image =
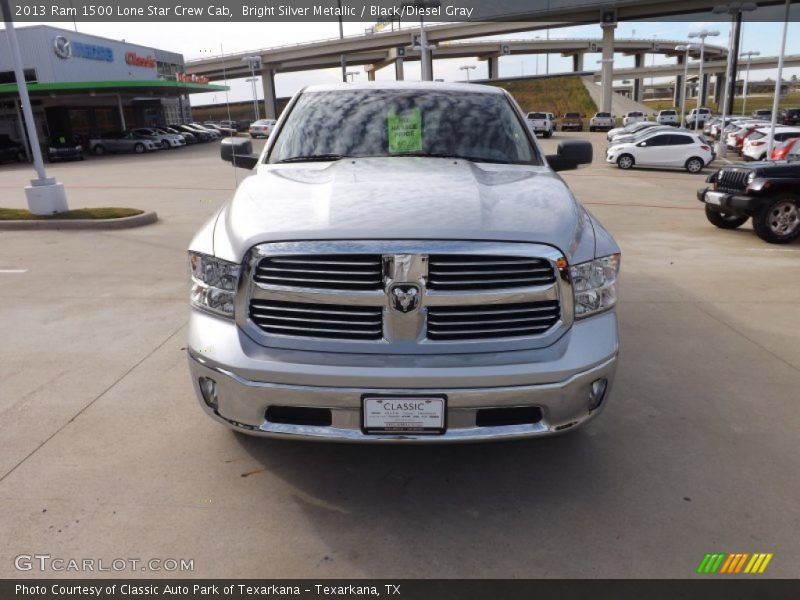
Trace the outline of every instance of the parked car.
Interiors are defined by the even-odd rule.
[[[271,119],[261,119],[263,120],[258,120],[252,123],[249,128],[249,134],[251,138],[268,137],[270,136],[277,120]]]
[[[10,139],[10,137],[6,135],[0,135],[0,162],[14,161],[15,162],[22,162],[27,159],[24,146],[20,143]]]
[[[687,131],[676,132],[664,131],[656,131],[631,142],[612,145],[607,152],[606,162],[615,164],[622,169],[629,169],[636,165],[661,167],[684,168],[691,173],[699,173],[704,166],[714,161],[715,155],[709,143],[700,135]]]
[[[540,133],[546,138],[550,138],[553,133],[553,122],[548,118],[546,113],[538,112],[529,112],[526,116],[526,121],[531,130],[535,134]]]
[[[655,125],[655,126],[642,129],[633,133],[616,135],[613,140],[608,146],[616,145],[624,143],[634,142],[640,140],[656,131],[671,131],[675,129],[671,126],[667,125]]]
[[[138,134],[131,131],[117,131],[104,133],[98,136],[90,138],[89,143],[89,151],[97,155],[109,153],[132,152],[141,154],[147,152],[156,151],[160,148],[160,144],[151,137]]]
[[[784,125],[800,125],[800,108],[785,108],[779,112],[778,122]]]
[[[577,112],[568,112],[562,117],[561,128],[562,131],[570,130],[583,131],[584,124],[583,121],[584,115]]]
[[[638,132],[648,128],[656,127],[658,124],[654,122],[646,121],[640,121],[627,126],[615,128],[611,130],[607,133],[607,139],[610,143],[614,138],[620,135],[626,135]]]
[[[209,142],[217,138],[218,134],[213,133],[204,129],[200,129],[184,124],[175,124],[170,126],[170,128],[183,132],[192,134],[199,142]]]
[[[742,155],[745,161],[762,161],[767,159],[767,150],[771,135],[769,127],[757,129],[745,140]],[[775,129],[774,140],[775,144],[783,142],[787,140],[800,137],[800,128],[783,126],[780,126]]]
[[[191,123],[187,125],[194,129],[205,131],[211,133],[214,139],[219,139],[223,136],[222,132],[214,128],[209,127],[198,123]]]
[[[589,126],[589,132],[600,131],[609,131],[614,128],[616,121],[615,116],[607,112],[598,112],[590,119]]]
[[[771,121],[772,115],[772,109],[757,109],[752,112],[751,115],[752,118],[767,121]]]
[[[186,142],[182,135],[158,131],[156,128],[138,128],[131,130],[135,134],[152,138],[155,142],[165,149],[181,147],[186,145]]]
[[[679,116],[676,110],[672,109],[667,109],[659,111],[656,117],[656,121],[659,125],[663,125],[680,126],[679,120]]]
[[[291,99],[284,125],[259,156],[252,154],[252,140],[232,137],[221,142],[221,157],[254,172],[243,180],[233,198],[199,231],[189,246],[192,285],[188,353],[192,385],[207,416],[245,434],[286,438],[380,443],[457,442],[549,435],[574,430],[596,416],[608,401],[619,349],[615,310],[620,248],[593,215],[582,206],[555,172],[592,161],[591,143],[572,139],[559,144],[559,154],[545,157],[523,120],[524,114],[509,94],[497,87],[422,81],[308,86]],[[336,123],[336,135],[319,123]]]
[[[785,161],[761,162],[744,165],[726,165],[708,177],[706,181],[712,185],[697,191],[697,198],[704,203],[706,216],[711,223],[722,229],[736,229],[752,218],[754,230],[761,239],[770,243],[782,244],[791,242],[800,236],[800,143],[795,142]]]
[[[222,137],[229,136],[237,136],[237,131],[235,128],[222,126],[223,125],[212,122],[207,122],[202,125],[210,129],[218,131]]]
[[[64,134],[66,135],[55,135],[50,138],[47,143],[47,151],[45,155],[48,161],[69,160],[85,160],[84,147],[81,138],[76,135]]]
[[[639,111],[630,111],[626,112],[622,120],[623,126],[627,126],[638,122],[647,121],[647,117],[643,112]]]
[[[710,108],[693,108],[686,117],[685,122],[686,129],[695,129],[695,124],[697,121],[697,128],[702,128],[705,122],[713,116]]]
[[[731,149],[741,154],[745,140],[750,135],[756,130],[763,127],[765,124],[760,121],[755,123],[747,123],[742,125],[727,135],[726,140],[726,146]]]
[[[791,138],[777,145],[773,150],[770,160],[785,160],[791,154],[796,154],[795,150],[796,146],[800,151],[800,138]]]
[[[181,131],[175,128],[171,127],[161,127],[156,129],[158,132],[168,133],[181,136],[183,138],[187,145],[198,143],[198,139],[194,134],[187,131]]]

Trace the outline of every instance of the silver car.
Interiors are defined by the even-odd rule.
[[[599,414],[608,402],[616,368],[619,345],[615,307],[620,251],[613,238],[576,198],[556,172],[592,161],[592,144],[581,140],[564,140],[555,155],[544,156],[513,97],[500,88],[468,84],[383,82],[309,87],[294,96],[260,155],[254,155],[248,137],[222,141],[222,158],[252,170],[229,201],[198,232],[189,246],[191,314],[187,342],[191,381],[203,410],[213,419],[243,433],[294,439],[374,443],[459,442],[544,436],[575,430]],[[318,123],[336,123],[336,136]]]
[[[186,145],[186,140],[180,135],[166,132],[153,128],[139,128],[132,130],[134,134],[150,137],[163,148],[166,149],[181,147]]]
[[[134,152],[140,154],[147,152],[157,151],[161,146],[149,136],[146,136],[129,131],[120,131],[118,132],[109,132],[90,138],[89,145],[89,149],[93,154],[100,155],[108,153]]]

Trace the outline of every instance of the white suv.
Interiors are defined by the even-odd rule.
[[[589,126],[589,132],[600,131],[608,131],[615,127],[616,121],[615,116],[607,112],[598,112],[590,119]]]
[[[711,118],[712,113],[710,108],[693,108],[686,117],[685,122],[687,128],[695,128],[695,121],[699,119],[698,127],[702,127],[706,121]]]
[[[541,112],[529,112],[526,116],[526,120],[529,127],[534,134],[540,133],[546,138],[550,138],[553,133],[553,129],[554,121],[549,118],[547,113]]]
[[[626,113],[623,119],[623,126],[627,126],[634,123],[647,120],[646,116],[643,112],[639,111],[631,111]]]
[[[668,125],[679,126],[679,118],[676,110],[672,109],[665,110],[660,110],[656,118],[656,122],[661,125]]]

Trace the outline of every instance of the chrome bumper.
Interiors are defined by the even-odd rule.
[[[559,341],[545,349],[488,354],[429,356],[353,355],[269,349],[255,344],[234,323],[193,310],[190,325],[188,358],[193,384],[202,408],[214,419],[246,434],[293,439],[371,443],[442,443],[524,438],[556,434],[578,427],[602,412],[610,394],[616,368],[618,345],[616,313],[610,312],[574,324]],[[361,428],[361,409],[363,395],[445,395],[447,399],[447,431],[438,435],[366,435]],[[480,427],[475,424],[478,409],[520,406],[539,407],[542,417],[537,423]],[[270,422],[265,417],[267,408],[274,405],[331,409],[331,426],[313,426]],[[205,403],[198,381],[205,376],[216,383],[218,403],[216,410]],[[593,381],[605,378],[608,383],[602,403],[589,411],[589,392]]]

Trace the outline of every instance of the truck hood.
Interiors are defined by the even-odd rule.
[[[342,160],[334,162],[259,166],[257,171],[241,183],[233,199],[220,213],[214,232],[214,254],[239,263],[252,246],[267,242],[308,240],[389,239],[484,240],[545,243],[559,248],[572,263],[594,258],[595,243],[592,222],[587,212],[574,198],[564,182],[546,166],[478,164],[463,160],[407,157],[380,157]]]

